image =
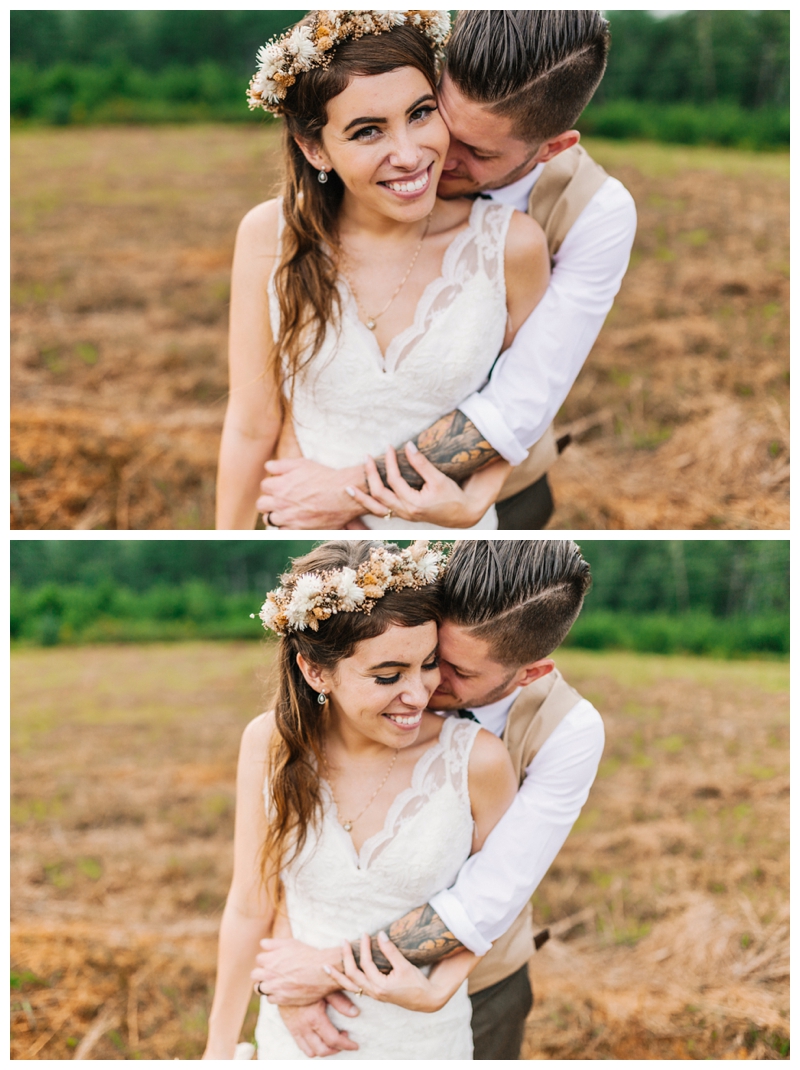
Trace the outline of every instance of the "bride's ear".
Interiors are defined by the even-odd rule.
[[[323,149],[319,143],[295,137],[295,141],[306,159],[317,171],[331,169],[331,163]]]
[[[311,688],[318,692],[329,689],[328,673],[320,667],[308,661],[301,653],[297,653],[296,658],[297,664],[304,678]]]

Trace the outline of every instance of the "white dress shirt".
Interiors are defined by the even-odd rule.
[[[636,227],[636,209],[631,195],[618,180],[609,177],[588,203],[567,234],[555,258],[549,286],[540,303],[517,332],[513,344],[497,359],[487,383],[458,406],[499,454],[513,465],[523,462],[530,447],[542,437],[567,396],[598,335],[618,291],[627,268]],[[495,200],[527,212],[528,198],[545,165],[540,163],[529,174],[507,187],[487,193]]]
[[[580,700],[559,724],[527,767],[524,780],[512,804],[489,835],[482,849],[465,862],[453,886],[433,896],[430,904],[461,943],[477,954],[485,954],[521,912],[563,845],[586,800],[597,771],[604,744],[603,722],[597,710],[586,700]],[[492,705],[471,711],[483,726],[500,736],[517,692]]]

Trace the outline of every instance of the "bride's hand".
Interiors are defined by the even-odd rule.
[[[434,1012],[444,1006],[468,975],[477,958],[469,951],[460,952],[436,966],[429,977],[406,959],[382,931],[378,936],[378,945],[393,969],[386,975],[379,971],[372,960],[370,936],[363,934],[360,947],[361,969],[357,966],[350,944],[345,942],[342,947],[344,974],[332,966],[323,967],[329,976],[344,990],[360,995],[365,994],[378,1001],[393,1003],[418,1012]]]
[[[366,494],[355,486],[346,487],[348,492],[366,511],[384,518],[390,510],[393,517],[451,528],[467,528],[476,524],[496,499],[509,470],[509,465],[503,461],[497,461],[474,474],[461,486],[438,469],[411,442],[406,447],[406,455],[410,464],[424,478],[424,484],[420,490],[413,489],[401,476],[394,448],[388,447],[385,458],[388,488],[384,485],[373,459],[367,458],[365,468],[370,493]]]

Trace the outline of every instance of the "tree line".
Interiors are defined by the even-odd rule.
[[[36,643],[169,640],[190,638],[255,639],[262,634],[258,621],[250,618],[292,558],[308,551],[315,543],[302,540],[256,543],[251,540],[169,541],[14,541],[11,545],[11,634],[14,639]],[[593,586],[569,642],[590,649],[620,648],[669,653],[683,651],[734,656],[750,652],[788,653],[789,545],[787,541],[632,541],[588,540],[580,545],[592,568]]]
[[[269,121],[248,112],[243,94],[259,45],[297,20],[302,11],[252,11],[110,10],[58,11],[16,10],[11,12],[11,110],[14,120],[51,123],[202,120]],[[648,137],[683,142],[708,141],[757,147],[788,143],[789,69],[789,11],[688,11],[660,19],[645,11],[607,12],[612,29],[612,47],[607,74],[581,122],[583,132],[612,137]]]

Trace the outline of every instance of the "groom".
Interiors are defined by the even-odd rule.
[[[574,543],[567,540],[517,541],[474,540],[456,542],[443,582],[445,618],[439,633],[441,683],[429,702],[433,709],[460,712],[503,738],[520,780],[519,793],[480,851],[464,864],[454,885],[390,926],[387,935],[411,962],[424,966],[465,947],[484,957],[470,976],[475,1059],[519,1059],[526,1017],[533,1004],[527,969],[535,944],[529,900],[566,839],[585,802],[596,773],[604,741],[602,721],[596,710],[565,682],[549,655],[564,639],[581,608],[590,580],[589,566]],[[326,962],[341,967],[340,949],[314,950],[296,940],[265,940],[253,978],[280,1008],[285,1024],[306,1054],[327,1055],[357,1047],[327,1019],[325,999],[333,994],[331,983],[321,968]],[[390,967],[373,936],[373,960],[388,973]],[[357,1014],[340,993],[332,998],[338,1011]]]
[[[543,529],[553,510],[546,473],[567,440],[555,440],[552,424],[596,339],[626,272],[636,224],[635,206],[628,191],[591,159],[578,143],[581,135],[573,127],[603,77],[609,44],[608,24],[598,11],[478,11],[460,11],[448,46],[447,65],[439,87],[439,108],[452,136],[438,192],[441,197],[482,195],[530,213],[545,229],[554,269],[546,295],[517,334],[512,346],[499,357],[485,386],[413,440],[419,452],[401,451],[398,458],[408,486],[400,486],[402,500],[426,504],[453,493],[451,479],[460,484],[481,467],[501,457],[514,465],[497,503],[500,529]],[[269,461],[257,508],[279,528],[336,529],[355,519],[361,510],[344,489],[351,484],[367,489],[361,466],[336,471],[308,460]],[[439,475],[417,460],[420,454],[439,470]]]

